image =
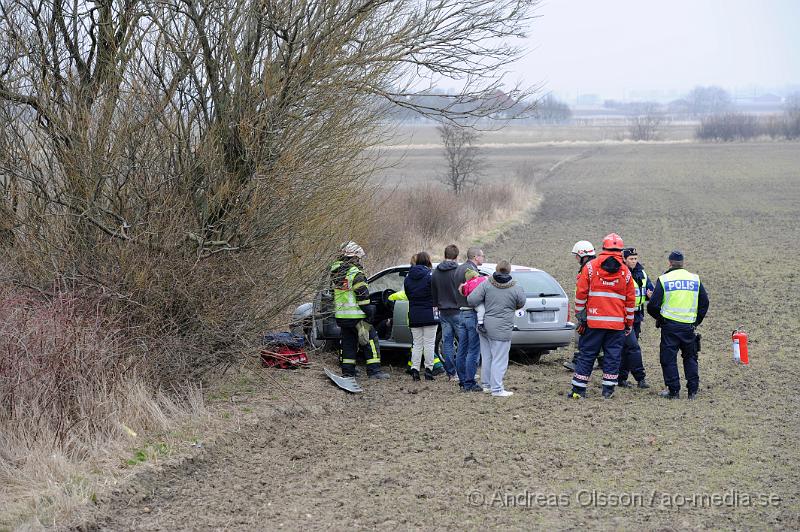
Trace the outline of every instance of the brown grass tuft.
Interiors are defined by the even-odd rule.
[[[510,220],[518,217],[535,202],[536,195],[528,179],[518,179],[502,183],[492,183],[469,189],[457,195],[444,187],[428,185],[379,193],[373,198],[371,210],[362,240],[369,256],[369,268],[374,269],[408,261],[411,254],[421,250],[428,250],[435,259],[441,259],[444,247],[455,241],[464,253],[467,247],[479,240],[483,234]]]

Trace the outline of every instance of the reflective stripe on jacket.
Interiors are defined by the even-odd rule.
[[[334,286],[334,305],[336,318],[353,319],[362,319],[367,316],[361,309],[359,305],[368,304],[370,299],[362,300],[357,300],[356,293],[361,287],[366,288],[367,284],[365,281],[356,279],[357,275],[363,277],[363,273],[357,265],[351,265],[342,280],[332,279]],[[341,261],[337,261],[332,265],[331,270],[334,273],[343,266]]]
[[[634,285],[636,300],[635,305],[639,310],[645,302],[648,280],[646,272],[642,271],[641,288],[638,283],[634,279]]]
[[[633,280],[630,272],[623,262],[621,253],[604,251],[595,259],[589,262],[579,274],[575,299],[575,310],[576,314],[585,309],[587,325],[592,328],[620,330],[633,325],[636,299]],[[617,261],[618,265],[616,271],[611,272],[603,269],[602,264],[610,258]]]
[[[700,282],[699,276],[691,273],[684,269],[680,268],[670,271],[660,276],[659,281],[663,288],[663,298],[660,311],[661,316],[682,323],[695,323],[697,316]]]

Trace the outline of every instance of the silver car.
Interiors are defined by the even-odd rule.
[[[545,271],[534,268],[514,265],[511,272],[512,276],[525,290],[527,297],[526,306],[516,312],[512,336],[512,351],[522,352],[535,361],[543,354],[551,350],[568,345],[572,342],[575,326],[569,319],[569,300],[565,292],[556,280]],[[381,347],[389,349],[410,349],[412,341],[411,331],[408,325],[408,301],[391,302],[388,298],[392,293],[403,290],[404,280],[410,268],[407,263],[385,269],[368,278],[371,300],[376,308],[374,324],[379,336]],[[305,303],[296,308],[293,314],[294,332],[303,333],[313,347],[333,346],[341,335],[333,314],[333,290],[325,289],[317,293],[313,302]],[[491,275],[495,270],[495,264],[484,264],[478,268],[482,275]],[[439,331],[436,344],[439,349],[441,332]]]

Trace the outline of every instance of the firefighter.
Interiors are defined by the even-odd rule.
[[[587,240],[582,240],[575,243],[572,249],[572,253],[575,257],[579,264],[579,269],[576,276],[576,283],[586,263],[597,257],[593,244]],[[571,371],[575,371],[576,364],[580,349],[580,340],[582,336],[576,332],[575,337],[575,342],[577,349],[573,354],[572,360],[563,363],[564,367]]]
[[[331,265],[331,282],[334,294],[335,319],[341,330],[341,342],[340,361],[343,377],[356,377],[356,357],[359,345],[365,346],[367,373],[370,378],[387,379],[389,374],[382,372],[377,332],[367,320],[374,315],[374,307],[371,303],[366,278],[361,265],[365,252],[359,245],[352,241],[342,245],[340,258]]]
[[[636,248],[630,247],[623,250],[623,256],[626,265],[630,271],[635,285],[636,309],[634,316],[633,333],[627,336],[624,344],[618,381],[618,386],[625,387],[634,387],[627,379],[629,372],[633,374],[639,388],[645,389],[650,387],[646,380],[646,374],[642,359],[642,355],[639,341],[641,330],[641,324],[644,318],[645,308],[644,310],[645,301],[649,299],[653,291],[653,286],[639,260]]]
[[[695,328],[701,324],[707,312],[709,304],[708,295],[698,276],[683,269],[684,257],[681,251],[675,250],[668,255],[669,269],[658,278],[651,298],[647,306],[647,311],[656,321],[656,327],[661,329],[660,360],[666,389],[658,395],[668,399],[678,399],[680,390],[680,377],[677,365],[677,353],[680,348],[682,357],[688,395],[688,399],[696,399],[699,386],[699,375]]]
[[[623,242],[619,234],[611,233],[604,238],[602,251],[598,257],[588,262],[578,277],[575,301],[575,311],[579,331],[583,336],[580,342],[580,350],[569,396],[576,399],[584,399],[595,360],[601,349],[604,351],[602,389],[602,396],[607,399],[611,398],[617,383],[622,349],[626,336],[631,333],[635,308],[634,282],[622,256]]]

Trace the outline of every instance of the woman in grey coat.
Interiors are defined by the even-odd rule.
[[[515,311],[524,307],[526,302],[526,296],[522,287],[517,285],[510,275],[511,267],[508,261],[503,260],[498,263],[495,272],[488,281],[480,284],[467,298],[469,306],[474,307],[483,302],[486,310],[484,320],[485,332],[479,333],[481,348],[481,379],[485,391],[496,397],[507,397],[514,394],[510,391],[506,391],[503,386],[503,380],[508,364]]]

